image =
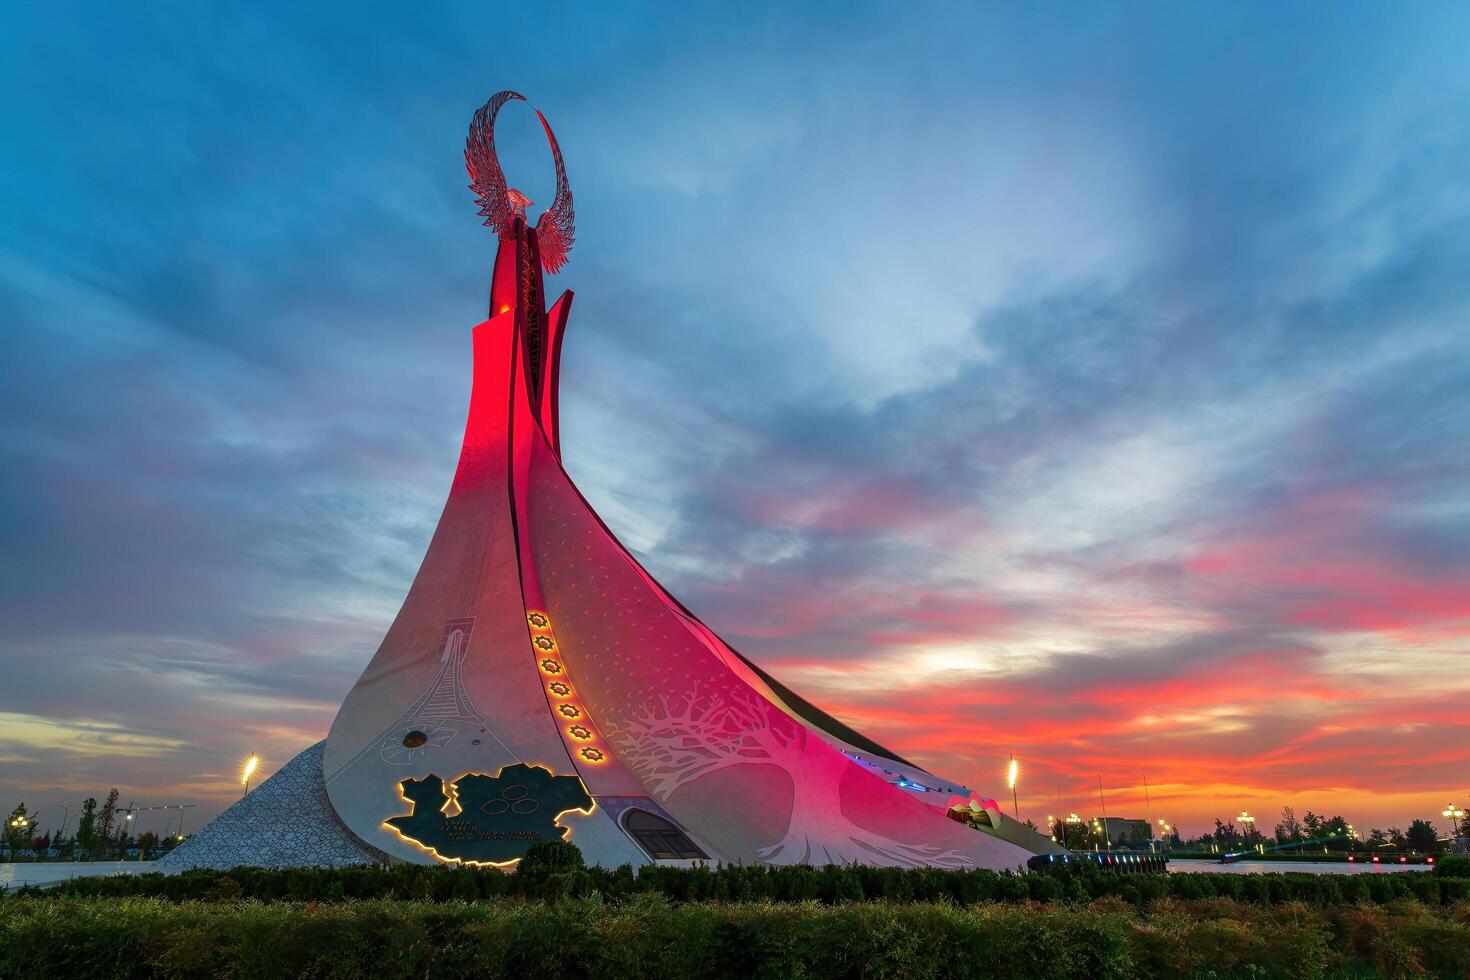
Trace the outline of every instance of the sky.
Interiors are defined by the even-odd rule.
[[[482,318],[495,239],[476,220],[460,154],[469,116],[493,91],[515,87],[548,115],[566,155],[579,223],[570,265],[548,285],[578,294],[565,353],[561,425],[568,472],[639,560],[730,643],[813,701],[913,760],[1000,797],[1010,754],[1021,760],[1021,816],[1100,812],[1165,819],[1194,834],[1246,808],[1268,828],[1285,804],[1384,828],[1470,801],[1470,76],[1463,54],[1470,13],[1463,5],[619,4],[546,15],[535,6],[48,3],[10,11],[0,48],[0,509],[0,805],[25,801],[50,826],[82,798],[118,786],[125,804],[193,803],[195,825],[237,797],[240,760],[258,751],[264,776],[321,737],[405,596],[450,484],[469,391],[469,329]],[[549,204],[553,175],[532,112],[507,107],[497,134],[511,183]]]

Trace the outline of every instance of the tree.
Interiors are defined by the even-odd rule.
[[[1229,850],[1237,849],[1243,845],[1243,837],[1233,821],[1225,822],[1216,817],[1215,822],[1215,830],[1211,836],[1214,843],[1219,845],[1222,849]]]
[[[1366,841],[1367,845],[1371,848],[1380,849],[1388,846],[1389,842],[1388,838],[1384,831],[1373,827]]]
[[[1401,829],[1397,827],[1390,827],[1388,831],[1389,841],[1392,848],[1399,850],[1405,849],[1407,844],[1407,840]]]
[[[1318,836],[1326,839],[1323,845],[1335,849],[1339,848],[1346,850],[1351,847],[1350,834],[1346,820],[1341,815],[1322,820]]]
[[[1282,809],[1281,821],[1274,828],[1275,837],[1279,843],[1289,843],[1303,840],[1301,821],[1295,815],[1294,808],[1287,806]]]
[[[1309,810],[1302,819],[1302,829],[1306,839],[1314,839],[1318,837],[1322,829],[1323,819]]]
[[[1052,828],[1053,838],[1070,850],[1089,850],[1095,846],[1103,846],[1102,836],[1095,833],[1092,825],[1084,821],[1069,825],[1064,819],[1057,819]]]
[[[152,831],[143,833],[138,837],[137,844],[140,850],[140,859],[146,860],[150,851],[152,851],[158,844],[158,835]]]
[[[1438,849],[1438,837],[1437,832],[1432,823],[1421,819],[1414,819],[1406,835],[1406,841],[1410,849],[1422,853],[1430,853]]]
[[[117,788],[111,788],[99,814],[97,829],[97,843],[101,846],[103,853],[102,857],[106,858],[111,848],[119,794]]]
[[[622,759],[656,799],[664,801],[686,785],[706,775],[738,766],[773,762],[791,773],[795,795],[784,838],[758,851],[759,860],[772,864],[873,862],[876,855],[895,865],[965,867],[973,863],[967,855],[921,840],[897,841],[848,821],[842,814],[840,791],[844,768],[821,741],[814,745],[808,729],[754,696],[738,692],[693,690],[673,703],[666,697],[607,730]]]
[[[90,851],[96,842],[97,830],[97,812],[98,801],[94,798],[89,797],[84,801],[75,836],[76,843],[81,849]]]

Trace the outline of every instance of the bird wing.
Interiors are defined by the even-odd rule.
[[[544,116],[538,109],[537,114],[547,135],[553,156],[556,178],[556,192],[550,207],[539,217],[535,227],[543,267],[549,273],[554,274],[562,268],[574,243],[575,219],[572,196],[561,151],[554,135]]]
[[[465,150],[466,169],[471,182],[468,186],[476,194],[476,202],[480,207],[478,214],[485,218],[484,225],[499,233],[503,233],[511,227],[513,215],[507,196],[507,185],[494,147],[494,125],[497,113],[506,101],[525,99],[519,93],[507,90],[495,94],[476,112],[469,129]]]

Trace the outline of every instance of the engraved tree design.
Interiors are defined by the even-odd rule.
[[[842,816],[839,785],[849,761],[798,723],[749,692],[700,694],[696,688],[678,701],[662,698],[657,708],[649,707],[608,732],[621,758],[662,804],[680,788],[711,773],[749,763],[771,763],[784,769],[793,780],[794,796],[787,832],[780,841],[756,852],[761,861],[776,864],[874,863],[907,866],[969,867],[974,863],[967,855],[933,845],[898,842],[859,827]]]

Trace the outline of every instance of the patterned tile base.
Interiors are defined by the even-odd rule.
[[[324,783],[322,765],[325,742],[319,742],[306,750],[158,862],[158,870],[173,872],[194,868],[227,869],[241,865],[276,868],[317,866],[330,867],[391,862],[388,856],[358,839],[343,826],[329,803]]]

